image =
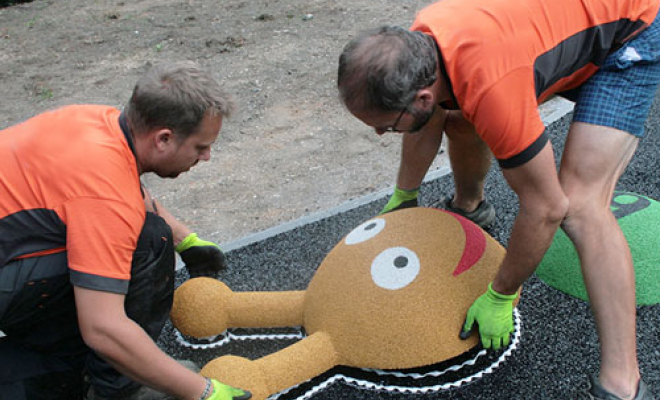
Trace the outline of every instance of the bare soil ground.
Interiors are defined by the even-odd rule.
[[[239,112],[225,123],[211,159],[173,181],[145,175],[143,181],[165,206],[206,239],[228,242],[302,216],[337,206],[351,199],[394,185],[401,140],[395,135],[379,137],[351,116],[337,99],[336,74],[338,56],[346,42],[360,30],[387,24],[409,26],[416,12],[431,1],[407,0],[182,0],[37,0],[0,9],[0,79],[3,99],[0,103],[0,129],[46,110],[73,103],[107,104],[122,108],[137,78],[151,65],[170,60],[194,60],[212,72],[238,100]],[[439,157],[434,168],[447,163]]]

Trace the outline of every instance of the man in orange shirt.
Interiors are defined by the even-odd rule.
[[[207,161],[224,119],[234,108],[230,98],[209,74],[190,63],[175,63],[154,67],[138,81],[125,111],[99,105],[74,105],[41,114],[0,132],[0,284],[0,329],[7,335],[0,339],[0,400],[80,398],[95,399],[155,399],[171,395],[181,399],[246,400],[250,394],[196,374],[161,351],[155,343],[170,312],[174,287],[175,249],[180,254],[191,276],[214,276],[224,265],[224,256],[217,245],[200,239],[149,196],[140,183],[140,175],[149,172],[172,179],[202,161]],[[83,374],[91,387],[83,391]]]
[[[597,325],[601,347],[601,369],[584,398],[597,399],[653,399],[640,377],[636,353],[634,273],[629,248],[609,207],[615,185],[635,150],[660,79],[660,24],[657,20],[659,0],[551,0],[514,1],[442,0],[421,10],[409,31],[398,27],[384,27],[361,34],[346,45],[339,59],[338,82],[340,97],[350,112],[378,133],[403,132],[402,157],[395,191],[383,212],[416,205],[420,186],[446,132],[456,193],[443,201],[443,205],[485,227],[492,223],[496,211],[484,198],[484,180],[494,154],[510,187],[518,194],[520,208],[508,244],[508,252],[493,282],[469,310],[462,335],[468,336],[476,320],[484,348],[507,346],[512,329],[512,303],[521,284],[535,271],[560,224],[577,248]],[[549,95],[570,91],[576,106],[559,173],[537,107]]]

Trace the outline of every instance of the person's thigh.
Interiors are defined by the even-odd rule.
[[[600,69],[574,93],[576,101],[572,124],[567,138],[560,171],[560,178],[564,189],[571,199],[571,208],[581,207],[587,201],[607,208],[617,181],[629,162],[640,138],[644,136],[644,125],[657,92],[660,81],[660,21],[657,17],[655,22],[638,36],[607,57]]]
[[[562,158],[559,175],[562,188],[569,198],[570,205],[569,214],[583,208],[597,207],[608,207],[617,182],[633,155],[638,143],[639,139],[627,132],[608,127],[579,122],[574,122],[569,131]]]
[[[72,368],[72,365],[56,355],[48,355],[9,341],[8,339],[0,340],[0,400],[74,400],[81,399],[84,391],[84,381],[82,371],[83,359],[81,359],[78,368]]]

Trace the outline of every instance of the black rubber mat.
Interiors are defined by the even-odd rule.
[[[447,382],[458,382],[474,374],[479,365],[488,365],[499,357],[498,353],[479,357],[479,364],[441,377],[425,374],[431,370],[444,370],[446,365],[437,365],[425,370],[412,371],[424,377],[418,379],[375,374],[367,371],[338,367],[322,376],[285,394],[280,398],[346,399],[574,399],[576,391],[587,386],[587,374],[598,372],[599,349],[594,323],[588,304],[582,300],[565,295],[532,276],[525,285],[518,309],[522,322],[519,341],[500,365],[490,373],[457,385],[440,386]],[[228,253],[230,269],[220,278],[235,291],[263,291],[304,290],[323,259],[341,238],[362,222],[378,213],[387,199],[376,201],[282,233]],[[617,188],[660,199],[660,108],[657,100],[647,123],[647,137],[640,142],[639,149]],[[202,365],[220,355],[233,354],[251,358],[258,358],[291,344],[296,339],[260,340],[234,340],[223,346],[195,349],[181,345],[172,327],[168,324],[159,343],[168,353],[178,358],[189,358]],[[638,351],[642,376],[655,393],[660,393],[660,305],[638,307]],[[517,199],[503,179],[495,163],[487,178],[487,197],[496,207],[499,219],[489,233],[505,246],[517,209]],[[424,184],[420,204],[428,206],[453,192],[451,176],[445,176]],[[548,127],[557,156],[561,154],[562,147],[571,115],[569,114]],[[296,330],[260,331],[232,332],[236,335],[283,333],[296,335]],[[185,270],[178,271],[178,284],[187,277]],[[648,240],[660,241],[659,237],[649,237]],[[360,382],[371,382],[371,387]],[[452,360],[459,363],[465,360]]]

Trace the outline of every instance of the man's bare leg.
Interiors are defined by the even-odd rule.
[[[453,206],[468,212],[474,211],[484,198],[484,188],[485,178],[491,165],[492,155],[488,147],[476,133],[473,125],[465,119],[459,111],[449,111],[445,127],[445,132],[447,137],[449,159],[452,169],[455,185],[455,193],[453,201]]]
[[[639,140],[628,133],[611,128],[576,122],[570,128],[560,170],[560,182],[569,199],[569,211],[562,227],[573,242],[579,255],[584,278],[598,330],[601,352],[600,381],[604,388],[625,399],[633,397],[640,377],[636,353],[636,333],[635,280],[630,249],[616,220],[610,209],[610,205],[616,183],[630,161]]]

